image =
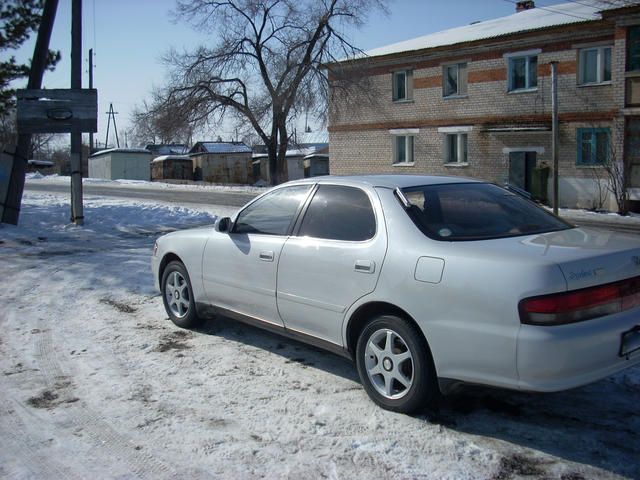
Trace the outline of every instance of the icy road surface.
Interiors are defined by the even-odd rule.
[[[19,227],[0,225],[0,271],[2,275],[0,322],[0,477],[13,479],[42,478],[87,478],[356,479],[585,479],[640,478],[640,367],[583,388],[558,394],[532,395],[477,388],[451,398],[439,411],[412,417],[388,412],[373,405],[359,385],[353,365],[345,359],[226,319],[210,320],[201,331],[178,330],[166,317],[159,294],[153,290],[149,261],[154,237],[167,230],[212,223],[216,214],[228,215],[232,210],[212,207],[208,211],[92,197],[85,198],[86,227],[68,225],[69,208],[66,196],[27,193]]]

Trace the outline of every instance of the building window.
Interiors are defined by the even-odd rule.
[[[414,137],[410,135],[398,135],[393,137],[394,139],[394,155],[393,162],[394,164],[413,163],[414,161]]]
[[[443,66],[443,96],[446,97],[467,95],[467,63],[459,63],[457,64]]]
[[[612,47],[599,47],[597,48],[588,48],[580,50],[579,55],[579,62],[580,66],[579,73],[579,84],[595,84],[611,81],[611,59]]]
[[[468,161],[468,150],[467,146],[468,140],[467,141],[468,135],[465,133],[451,133],[445,135],[445,163],[450,164],[466,164]]]
[[[640,26],[633,26],[628,28],[627,49],[627,71],[635,71],[640,70]]]
[[[608,128],[579,128],[577,132],[577,165],[602,165],[609,159],[610,132]]]
[[[526,56],[516,56],[508,58],[508,90],[513,91],[533,89],[537,88],[537,55],[530,55]]]
[[[393,101],[412,100],[412,72],[409,70],[405,70],[403,71],[398,71],[393,73],[393,90],[392,95]]]

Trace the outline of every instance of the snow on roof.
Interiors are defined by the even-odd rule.
[[[151,162],[154,163],[159,163],[165,161],[192,161],[192,158],[188,155],[162,155],[157,157]]]
[[[365,53],[364,57],[373,57],[426,49],[498,37],[505,35],[557,26],[598,20],[602,18],[601,11],[609,10],[631,5],[630,0],[581,0],[581,2],[573,2],[548,6],[541,6],[502,17],[438,32],[371,50]]]
[[[114,153],[143,153],[149,155],[152,153],[148,150],[143,148],[110,148],[112,149],[107,149],[99,151],[91,155],[91,157],[95,157],[107,154]]]
[[[252,149],[242,142],[197,142],[191,150],[192,154],[197,152],[197,147],[200,146],[208,153],[251,153]]]
[[[315,153],[317,149],[314,147],[307,148],[293,149],[288,149],[285,155],[286,158],[295,157],[303,157]],[[251,156],[253,160],[268,158],[269,155],[266,153],[255,153]]]
[[[312,153],[305,156],[304,159],[323,158],[329,159],[329,154],[327,153]]]
[[[305,132],[301,134],[296,134],[297,145],[315,144],[329,144],[329,138],[328,131],[324,131],[310,132]]]

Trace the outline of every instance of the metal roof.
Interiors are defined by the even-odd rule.
[[[190,153],[197,153],[197,147],[201,147],[207,153],[217,153],[221,154],[228,153],[252,153],[252,149],[242,142],[197,142],[190,151]]]
[[[446,30],[370,50],[364,53],[360,58],[375,57],[407,52],[416,51],[499,37],[506,35],[564,25],[600,20],[603,16],[600,12],[630,6],[640,5],[640,1],[632,0],[583,0],[548,6],[541,6],[522,11],[506,16]]]

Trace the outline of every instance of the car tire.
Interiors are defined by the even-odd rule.
[[[361,382],[371,399],[380,406],[388,410],[403,413],[411,413],[423,408],[435,405],[440,396],[435,369],[428,344],[419,330],[412,322],[394,315],[382,315],[371,320],[364,328],[359,336],[356,349],[356,363]]]
[[[187,270],[181,262],[173,261],[167,265],[162,275],[161,288],[164,306],[167,313],[174,324],[182,328],[192,328],[196,327],[202,323],[202,319],[197,315],[193,291]]]

